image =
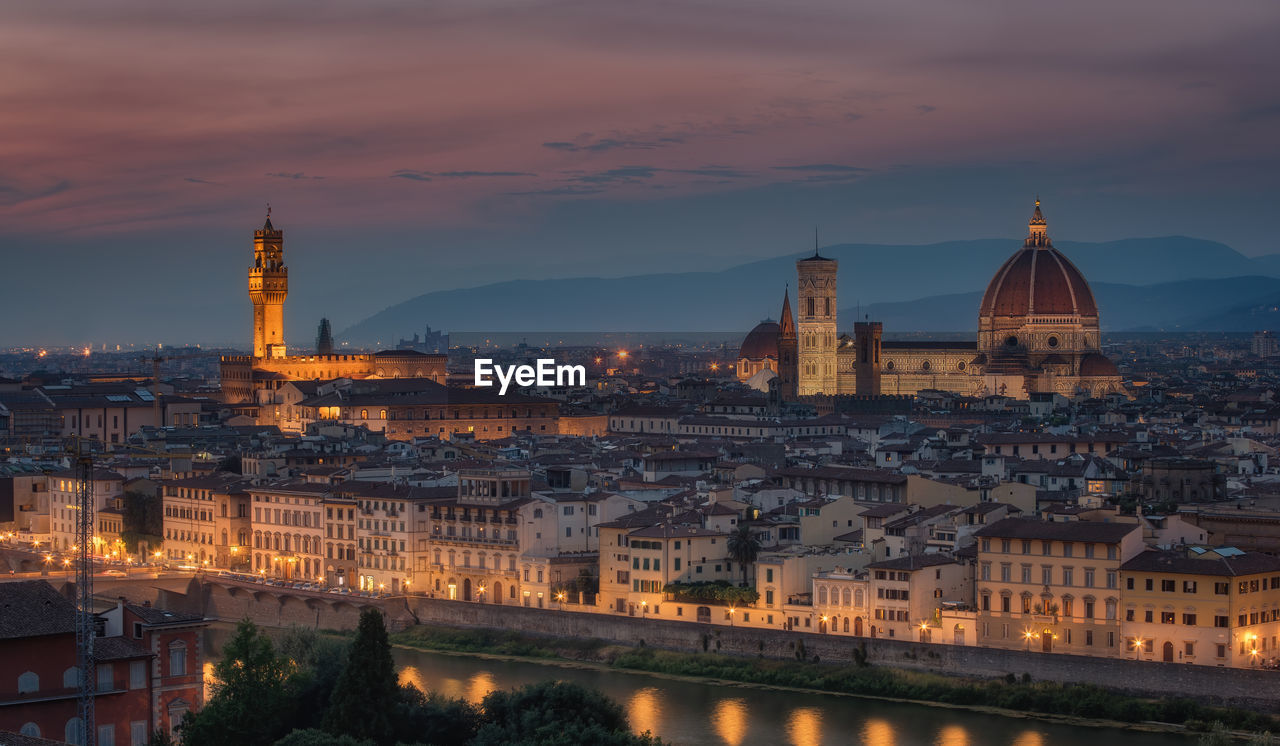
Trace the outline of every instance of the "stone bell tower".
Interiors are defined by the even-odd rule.
[[[287,356],[283,330],[283,307],[288,291],[288,271],[283,258],[283,232],[274,228],[270,219],[270,208],[268,205],[266,222],[261,229],[254,231],[254,264],[249,270],[248,281],[250,298],[254,308],[254,358],[281,358]]]
[[[815,255],[797,261],[799,299],[798,320],[798,395],[835,394],[837,389],[837,261],[820,255],[817,250],[817,239],[815,234]]]

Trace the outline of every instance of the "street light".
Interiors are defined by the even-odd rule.
[[[1141,637],[1135,637],[1133,641],[1133,646],[1135,650],[1135,660],[1140,660],[1140,654],[1144,641]]]
[[[555,599],[557,600],[560,605],[562,611],[566,598],[566,594],[562,590],[555,595]]]
[[[734,615],[736,611],[736,608],[731,606],[728,610],[729,618],[730,622],[730,626],[733,627],[734,621]]]
[[[1031,630],[1025,630],[1024,632],[1025,648],[1026,652],[1029,652],[1029,645],[1030,641],[1034,635]]]

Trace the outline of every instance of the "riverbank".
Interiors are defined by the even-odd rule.
[[[549,639],[505,631],[419,625],[391,635],[395,647],[447,654],[638,674],[657,678],[746,688],[805,693],[815,692],[873,700],[938,707],[1072,725],[1164,733],[1191,733],[1206,730],[1215,720],[1242,734],[1278,729],[1274,718],[1240,709],[1203,706],[1189,699],[1150,700],[1138,698],[1090,685],[1067,685],[1010,678],[995,682],[879,667],[739,658],[712,653],[690,654],[621,645],[600,640]]]

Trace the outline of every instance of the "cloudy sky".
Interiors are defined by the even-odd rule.
[[[0,345],[135,341],[247,341],[249,312],[243,277],[266,202],[284,233],[293,287],[286,312],[291,337],[308,337],[324,314],[340,329],[392,303],[426,291],[514,279],[709,269],[804,249],[819,225],[824,242],[911,243],[1023,235],[1030,199],[1041,194],[1057,238],[1081,240],[1183,234],[1222,241],[1249,255],[1279,252],[1273,216],[1280,189],[1279,3],[1274,0],[1094,2],[768,0],[525,2],[126,2],[6,3],[0,12],[0,244],[7,280],[0,292]]]

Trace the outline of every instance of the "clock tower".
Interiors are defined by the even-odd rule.
[[[798,369],[797,393],[800,397],[821,394],[835,394],[837,390],[837,260],[823,257],[817,252],[815,235],[815,250],[814,255],[797,261],[799,304],[797,315]]]
[[[266,220],[262,229],[254,230],[254,264],[249,270],[248,280],[250,297],[254,310],[254,358],[280,358],[287,357],[283,331],[283,306],[288,290],[288,271],[283,260],[283,232],[274,228],[270,219],[270,207],[268,207]]]

